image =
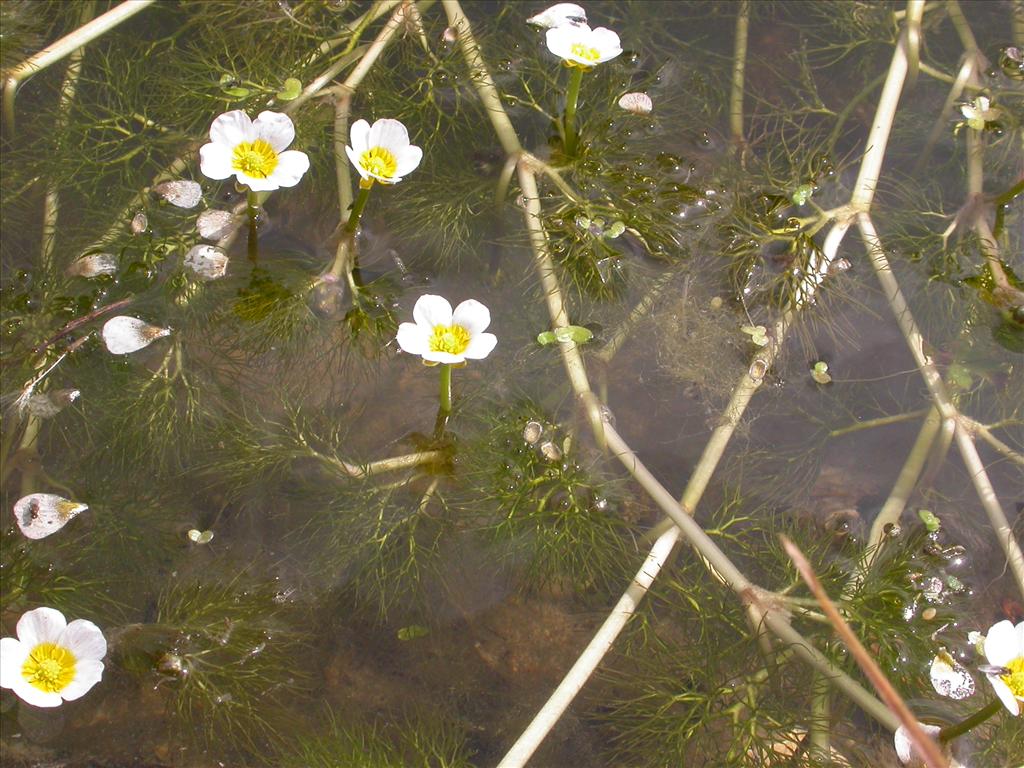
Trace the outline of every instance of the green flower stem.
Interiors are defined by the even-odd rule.
[[[255,263],[258,257],[258,225],[260,202],[260,198],[259,193],[248,189],[247,196],[247,210],[249,222],[248,241],[248,256],[251,261]]]
[[[344,228],[344,232],[349,235],[354,234],[370,194],[374,182],[370,179],[368,182],[360,181],[360,191],[354,203],[349,217]]]
[[[440,410],[446,414],[451,412],[452,404],[452,396],[451,392],[452,388],[452,366],[448,364],[440,364]]]
[[[584,67],[572,66],[567,92],[564,120],[565,141],[564,145],[566,154],[571,156],[576,154],[578,136],[576,128],[576,114],[579,94],[584,72]]]
[[[966,733],[979,725],[1000,711],[1004,706],[1001,700],[997,698],[972,715],[959,722],[941,729],[938,735],[938,740],[944,744]]]

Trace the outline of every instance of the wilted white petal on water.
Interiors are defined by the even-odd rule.
[[[646,93],[638,92],[624,94],[619,100],[618,106],[627,111],[639,115],[645,115],[650,114],[653,109],[653,103],[650,97]]]
[[[88,505],[66,499],[57,495],[44,493],[34,493],[19,499],[15,504],[13,509],[16,522],[22,533],[29,539],[42,539],[58,531],[80,512],[88,509]]]
[[[117,316],[107,321],[102,330],[102,336],[108,351],[114,354],[128,354],[139,350],[147,346],[155,340],[171,333],[169,329],[154,326],[134,317],[126,316]]]
[[[894,735],[894,747],[900,762],[913,768],[925,765],[923,758],[913,745],[905,726],[900,725]],[[923,731],[929,736],[936,737],[941,729],[937,726],[919,723]]]
[[[969,697],[975,693],[975,683],[973,678],[967,670],[946,652],[942,652],[935,656],[930,668],[930,674],[932,685],[936,692],[945,697],[957,700],[961,700]]]
[[[200,201],[202,197],[202,189],[200,183],[189,180],[176,180],[162,183],[154,186],[154,192],[174,206],[187,209],[194,208]]]
[[[80,396],[81,392],[77,389],[62,389],[49,392],[32,394],[24,405],[30,414],[39,418],[51,418]]]
[[[196,226],[201,238],[213,240],[218,240],[230,232],[235,223],[235,216],[230,212],[210,209],[203,212],[197,217]]]
[[[69,276],[78,276],[86,278],[90,278],[98,276],[115,274],[118,269],[117,259],[113,254],[105,253],[85,254],[67,267],[66,272]]]
[[[213,280],[224,276],[228,265],[229,259],[225,252],[215,246],[202,244],[194,246],[188,253],[184,260],[184,265],[203,280]]]
[[[148,228],[148,217],[144,212],[140,211],[132,219],[130,227],[133,234],[138,235],[143,234]]]
[[[541,12],[527,19],[527,23],[541,28],[548,29],[564,25],[587,25],[586,11],[580,6],[572,3],[558,3]]]

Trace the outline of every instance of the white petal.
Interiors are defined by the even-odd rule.
[[[105,253],[96,253],[82,256],[66,268],[66,273],[71,276],[78,276],[86,278],[90,278],[102,275],[111,275],[116,273],[118,269],[118,260],[113,254]]]
[[[894,735],[894,747],[900,762],[905,765],[914,760],[916,765],[923,765],[920,755],[913,746],[905,726],[900,725]],[[941,729],[937,726],[918,723],[924,732],[934,738],[936,738]]]
[[[87,505],[70,501],[57,495],[37,493],[26,496],[18,500],[13,509],[16,522],[22,533],[28,538],[34,540],[44,538],[58,531],[80,512],[88,509]]]
[[[481,359],[486,358],[495,347],[497,343],[497,339],[494,334],[486,333],[482,333],[472,338],[463,353],[464,357],[471,359]]]
[[[1014,625],[1008,620],[1003,620],[992,626],[987,633],[984,645],[985,654],[989,664],[996,666],[1004,666],[1019,655],[1018,643]]]
[[[622,50],[619,35],[612,30],[602,27],[592,30],[587,43],[599,50],[601,54],[599,62],[604,62],[621,54]]]
[[[410,145],[400,151],[396,156],[397,163],[395,176],[397,176],[396,181],[410,173],[418,167],[422,159],[422,150],[419,146]]]
[[[382,147],[387,149],[397,157],[400,152],[410,145],[409,135],[405,126],[398,120],[383,118],[375,122],[370,130],[368,140],[369,148]]]
[[[527,23],[547,29],[567,24],[578,25],[587,23],[586,13],[581,6],[571,3],[558,3],[528,19]]]
[[[932,685],[936,692],[945,697],[955,700],[962,700],[974,694],[975,690],[975,682],[967,669],[950,657],[943,655],[935,655],[930,668],[930,677]]]
[[[294,124],[287,114],[269,111],[264,111],[259,114],[253,124],[258,137],[268,142],[275,151],[281,154],[294,141],[295,135]]]
[[[159,184],[152,189],[155,193],[177,207],[188,209],[194,208],[200,201],[202,197],[202,189],[199,183],[191,180],[174,180]]]
[[[235,171],[232,165],[232,149],[222,144],[211,143],[203,145],[200,149],[200,169],[204,176],[217,180],[229,178]]]
[[[210,131],[210,138],[213,143],[222,145],[231,150],[238,144],[242,142],[250,142],[257,138],[256,131],[251,120],[243,110],[234,110],[220,115],[213,121]]]
[[[422,355],[429,350],[430,331],[426,327],[411,323],[405,322],[400,324],[397,333],[396,339],[401,349],[408,353],[416,355]]]
[[[1018,716],[1020,712],[1020,705],[1008,685],[1001,679],[993,675],[987,675],[988,679],[998,697],[1002,702],[1008,711],[1014,716]]]
[[[129,354],[147,346],[156,339],[170,334],[171,330],[151,325],[139,319],[128,316],[117,316],[107,321],[104,325],[102,331],[102,336],[108,351],[114,354]]]
[[[101,630],[93,622],[83,619],[76,619],[68,624],[60,636],[58,644],[70,650],[78,661],[84,660],[99,661],[105,657],[107,650],[107,643]]]
[[[235,174],[239,183],[248,186],[250,190],[255,192],[268,191],[273,191],[279,188],[279,184],[274,179],[273,174],[265,178],[252,177],[240,171],[236,171]]]
[[[472,338],[482,332],[490,325],[490,314],[487,307],[478,301],[472,299],[461,302],[455,309],[452,318],[452,324],[460,326],[466,329]]]
[[[200,236],[205,239],[218,240],[229,232],[235,225],[235,216],[230,212],[210,209],[203,212],[197,217],[196,226]]]
[[[16,682],[12,689],[17,696],[30,705],[43,708],[51,708],[60,706],[63,702],[63,700],[60,693],[47,693],[32,685],[19,674],[19,678]]]
[[[430,332],[438,325],[451,326],[453,313],[450,303],[441,296],[427,294],[420,297],[414,306],[413,315],[415,321],[418,325],[425,326]]]
[[[346,146],[346,153],[359,174],[364,179],[370,178],[370,175],[360,166],[359,159],[360,156],[354,148]]]
[[[30,646],[20,642],[16,638],[5,637],[0,640],[0,687],[7,688],[13,688],[19,681],[23,681],[21,670],[25,660],[30,650]]]
[[[462,363],[465,359],[463,355],[456,355],[445,352],[429,350],[422,355],[424,360],[432,362],[450,364]]]
[[[194,246],[188,253],[184,260],[184,266],[192,271],[203,280],[213,280],[224,276],[228,265],[229,259],[224,251],[214,246],[202,244]]]
[[[572,59],[573,55],[571,52],[572,45],[580,39],[582,29],[589,31],[589,27],[581,26],[559,26],[547,30],[545,38],[547,46],[550,52],[564,59]]]
[[[67,625],[66,619],[60,611],[47,607],[40,607],[24,613],[20,618],[17,624],[16,630],[19,641],[27,646],[29,652],[38,644],[44,642],[56,642]]]
[[[278,164],[266,181],[272,182],[278,187],[290,187],[295,186],[310,167],[309,157],[303,152],[296,150],[290,150],[281,153],[278,157]]]
[[[357,157],[370,148],[369,143],[370,124],[364,119],[359,119],[350,126],[349,133],[349,142]],[[353,160],[354,164],[357,161]]]
[[[634,114],[643,115],[650,114],[653,109],[653,103],[650,97],[646,93],[638,92],[624,94],[618,101],[618,106],[625,110]]]
[[[76,673],[74,679],[58,694],[66,701],[76,700],[84,695],[97,683],[101,680],[104,667],[102,662],[95,660],[85,660],[76,662]]]

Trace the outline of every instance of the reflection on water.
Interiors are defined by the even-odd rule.
[[[588,3],[587,19],[618,32],[624,53],[583,72],[562,65],[527,21],[542,3],[464,3],[500,99],[484,105],[444,6],[341,2],[210,3],[154,5],[38,73],[23,79],[3,134],[3,438],[2,634],[12,638],[23,613],[44,605],[100,626],[108,644],[102,681],[77,701],[34,709],[3,689],[0,752],[11,765],[495,766],[568,670],[644,560],[663,512],[597,438],[593,427],[611,423],[672,495],[701,483],[690,511],[749,580],[773,592],[791,623],[851,677],[863,682],[777,543],[779,532],[796,540],[882,669],[922,719],[945,725],[966,718],[994,698],[967,633],[1024,616],[1012,575],[948,427],[926,421],[933,401],[854,230],[834,254],[825,239],[852,196],[905,8],[898,3]],[[916,80],[903,91],[870,214],[954,405],[971,418],[986,475],[1018,535],[1022,497],[1020,185],[1021,69],[1006,3],[926,6]],[[817,765],[828,746],[837,764],[888,765],[896,762],[885,717],[871,717],[784,646],[760,637],[742,603],[688,547],[677,550],[602,667],[531,760],[531,766]],[[198,150],[218,114],[288,112],[311,167],[298,183],[259,198],[200,173]],[[395,334],[425,293],[486,304],[498,347],[453,369],[453,410],[438,409],[439,370],[399,350]],[[9,3],[2,6],[5,69],[108,9],[105,3]],[[413,171],[374,149],[374,174],[407,175],[399,184],[376,183],[366,200],[344,149],[357,120],[400,119],[424,157]],[[1016,764],[1022,721],[1001,711],[955,744],[976,765]],[[928,675],[940,650],[977,680],[973,696],[941,699]],[[743,103],[732,102],[737,18],[747,11]],[[256,174],[285,150],[249,140],[245,168]],[[712,475],[694,479],[730,419],[738,422]],[[509,162],[499,106],[531,159]],[[562,117],[578,75],[578,150]],[[761,385],[744,414],[735,388],[754,373]],[[539,185],[540,218],[531,213],[525,168]],[[797,303],[801,311],[783,341],[777,320]],[[344,224],[366,202],[354,235]],[[897,510],[881,534],[872,524]]]

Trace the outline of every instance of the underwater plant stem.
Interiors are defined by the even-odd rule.
[[[949,129],[949,117],[953,112],[953,107],[961,97],[978,64],[976,57],[966,56],[963,60],[955,79],[950,78],[951,86],[941,110],[930,132],[927,140],[914,167],[914,174],[919,173],[927,166],[928,160],[935,145]],[[921,70],[927,74],[931,74],[928,67],[922,63]]]
[[[504,151],[509,155],[517,155],[523,151],[517,134],[504,108],[498,91],[484,61],[478,44],[473,34],[471,25],[457,0],[441,0],[451,27],[456,30],[462,51],[472,74],[472,80],[487,115],[498,137]]]
[[[831,753],[830,732],[830,705],[831,687],[825,677],[816,671],[812,679],[811,719],[809,725],[809,741],[813,757],[826,761]]]
[[[738,13],[736,21],[733,59],[732,64],[732,80],[730,100],[730,120],[731,138],[738,152],[745,144],[743,113],[744,85],[745,77],[745,66],[747,54],[750,8],[750,0],[741,0],[738,7]]]
[[[918,435],[890,493],[872,524],[866,552],[861,569],[863,575],[870,567],[881,551],[881,545],[886,536],[886,527],[897,524],[908,501],[915,488],[943,422],[940,414],[934,406],[929,412],[920,429]]]
[[[3,99],[5,128],[13,137],[15,128],[15,98],[17,89],[22,82],[43,69],[62,59],[83,46],[114,28],[124,21],[153,4],[154,0],[126,0],[99,17],[92,20],[13,67],[4,74]]]
[[[845,427],[834,429],[829,432],[829,437],[834,438],[864,430],[903,422],[913,420],[925,415],[929,412],[929,408],[922,408],[914,411],[857,422]]]
[[[945,744],[973,729],[1002,710],[1004,705],[1000,699],[996,698],[980,710],[959,722],[942,728],[937,737],[940,742]]]
[[[569,316],[560,287],[541,218],[542,211],[535,173],[527,162],[521,161],[518,165],[518,175],[525,202],[524,216],[536,267],[539,273],[553,328],[561,328],[570,326]],[[603,431],[605,421],[602,414],[601,403],[591,388],[582,355],[577,344],[569,338],[558,343],[567,374],[574,391],[585,409],[598,445],[604,446]]]
[[[498,764],[498,768],[523,768],[543,740],[555,725],[598,666],[642,600],[673,550],[680,533],[678,528],[673,527],[658,538],[627,589],[565,676],[528,726]]]
[[[658,279],[644,292],[644,296],[625,319],[615,330],[607,342],[594,356],[606,364],[610,363],[612,359],[619,350],[636,326],[647,314],[666,288],[672,281],[675,276],[671,273],[667,273]],[[685,307],[690,282],[688,278],[685,284],[680,302]]]
[[[958,420],[958,414],[939,372],[931,359],[925,352],[925,342],[887,259],[879,236],[869,215],[862,213],[858,217],[858,224],[874,270],[895,317],[935,404],[944,419]],[[1006,557],[1008,566],[1016,582],[1020,594],[1024,595],[1024,556],[1009,524],[968,429],[958,421],[954,436],[962,459],[995,534]]]
[[[439,409],[446,414],[451,412],[452,408],[452,366],[448,364],[440,364]]]
[[[908,736],[923,758],[928,768],[945,768],[948,764],[938,745],[930,738],[853,631],[831,601],[806,558],[797,546],[785,536],[780,536],[784,548],[811,591],[818,600],[822,609],[831,621],[835,630],[865,675],[871,682],[889,709],[897,715]]]
[[[352,96],[352,91],[348,89],[339,89],[335,105],[335,113],[333,131],[333,138],[336,178],[339,200],[339,215],[340,221],[345,222],[353,201],[351,182],[351,172],[346,151],[349,133],[349,119]]]
[[[348,41],[347,45],[340,55],[342,57],[351,52],[361,39],[362,34],[369,25],[378,18],[391,11],[402,0],[376,0],[371,7],[347,26],[344,34],[324,41],[318,48],[306,61],[306,65],[311,65],[323,56],[329,53],[343,42]]]
[[[565,140],[564,145],[566,154],[571,157],[576,154],[578,135],[576,123],[576,114],[580,89],[585,68],[578,66],[571,66],[566,95],[566,104],[563,122]]]
[[[1024,455],[1015,450],[1005,443],[994,436],[991,432],[991,428],[961,414],[959,418],[960,423],[964,424],[971,432],[977,435],[986,442],[993,448],[1010,460],[1019,465],[1024,466]]]
[[[332,456],[320,453],[310,448],[309,454],[324,463],[338,470],[343,474],[350,477],[362,479],[388,472],[411,468],[441,460],[443,456],[442,451],[423,451],[379,460],[363,465],[356,465]]]
[[[373,186],[373,181],[370,179],[368,183],[360,182],[360,189],[347,220],[343,232],[350,236],[354,234],[364,209],[369,198],[370,192]]]

